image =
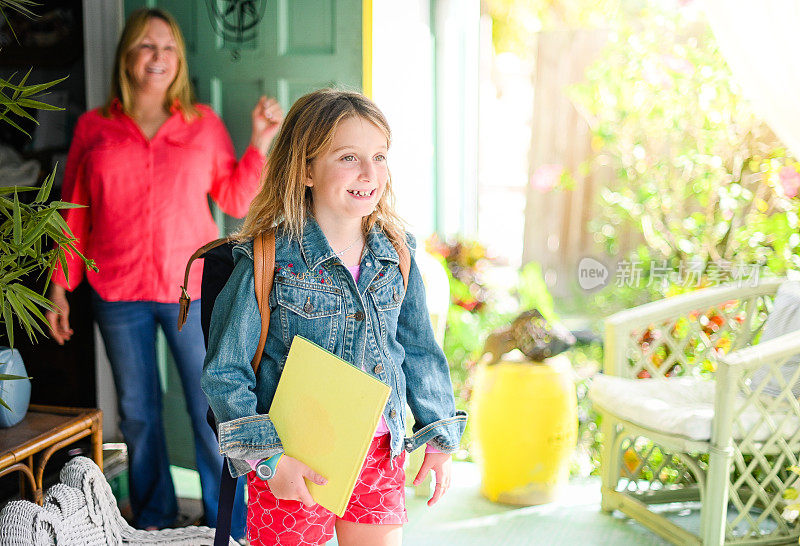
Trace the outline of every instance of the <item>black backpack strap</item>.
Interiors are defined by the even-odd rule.
[[[179,299],[180,308],[179,313],[177,326],[179,331],[181,330],[186,321],[191,301],[191,298],[188,293],[187,289],[191,267],[194,261],[206,252],[223,244],[230,241],[227,237],[213,241],[204,245],[195,251],[189,259],[185,269],[184,283],[181,287],[181,295]]]
[[[219,294],[227,282],[234,268],[234,262],[232,250],[236,243],[231,241],[211,249],[200,257],[204,260],[201,290],[201,322],[206,348],[208,344],[211,317],[214,305]]]
[[[232,245],[220,246],[229,241],[224,239],[215,241],[198,250],[187,265],[187,269],[184,287],[188,282],[188,273],[191,261],[204,254],[207,260],[204,270],[201,320],[207,345],[211,314],[215,300],[233,270]],[[261,354],[264,348],[268,331],[270,314],[268,301],[274,277],[275,251],[275,230],[269,230],[254,239],[254,277],[256,297],[261,317],[262,326],[258,347],[251,363],[257,373]],[[220,479],[217,518],[215,533],[214,546],[228,546],[230,537],[233,504],[238,479],[233,477],[230,472],[227,458],[223,458]],[[209,406],[207,420],[217,436],[218,432],[215,415]],[[189,298],[184,288],[183,293],[187,299],[186,312],[188,313]],[[182,310],[184,297],[180,299]]]
[[[230,544],[232,512],[237,482],[237,478],[233,478],[229,470],[227,458],[223,458],[220,479],[217,520],[215,531],[214,546],[227,546]]]

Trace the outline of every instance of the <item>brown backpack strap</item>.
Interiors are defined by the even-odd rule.
[[[228,242],[230,238],[222,238],[210,242],[204,245],[195,251],[189,259],[186,266],[185,271],[184,281],[181,287],[181,295],[179,299],[180,306],[177,325],[179,332],[187,320],[191,299],[188,293],[187,288],[189,280],[190,269],[194,261],[210,250]]]
[[[255,294],[261,318],[261,331],[257,350],[251,362],[253,370],[257,374],[262,354],[265,347],[269,326],[271,312],[269,305],[269,295],[273,286],[275,262],[275,231],[272,229],[262,233],[254,239],[253,245]]]

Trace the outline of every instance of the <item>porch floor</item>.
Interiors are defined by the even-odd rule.
[[[600,512],[600,479],[595,477],[571,480],[560,500],[545,505],[526,507],[513,507],[490,502],[479,494],[480,479],[478,466],[473,463],[455,462],[451,489],[436,505],[427,508],[426,499],[414,496],[413,490],[407,489],[407,504],[409,523],[404,526],[404,544],[419,546],[473,546],[576,545],[653,546],[670,544],[639,524],[617,512],[613,516]],[[199,502],[187,499],[199,499],[199,481],[195,472],[172,467],[173,478],[182,501],[181,511],[199,514],[201,510]],[[670,519],[696,532],[699,527],[699,516],[695,513],[687,515],[676,511]],[[327,546],[337,545],[335,538]]]
[[[490,502],[479,494],[480,475],[476,464],[460,462],[454,464],[454,474],[451,488],[442,500],[431,508],[427,507],[425,499],[415,496],[407,489],[407,507],[410,521],[404,528],[404,544],[441,546],[454,545],[465,546],[476,545],[628,545],[645,546],[670,544],[637,523],[617,513],[610,516],[600,511],[600,478],[572,480],[560,501],[540,506],[524,507],[506,506]],[[682,518],[682,525],[686,524],[686,519],[695,519],[695,515]],[[337,544],[334,539],[329,545]]]

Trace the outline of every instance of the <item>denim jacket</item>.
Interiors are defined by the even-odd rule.
[[[391,392],[383,413],[390,432],[392,459],[427,443],[446,453],[457,450],[467,420],[466,412],[455,410],[449,370],[444,354],[435,341],[426,304],[422,279],[414,257],[414,240],[408,236],[412,257],[406,295],[397,252],[379,227],[369,232],[357,284],[330,246],[315,220],[307,220],[301,241],[293,240],[279,227],[276,233],[275,279],[269,299],[272,318],[257,378],[250,364],[257,348],[261,325],[254,289],[252,241],[234,247],[234,271],[215,302],[201,384],[218,421],[220,452],[229,458],[232,475],[237,477],[251,471],[246,459],[263,459],[284,450],[268,413],[294,335],[301,335],[389,385]],[[407,402],[414,417],[413,437],[404,438]]]

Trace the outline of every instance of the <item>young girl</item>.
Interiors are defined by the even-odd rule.
[[[229,458],[233,476],[248,474],[248,536],[252,544],[322,544],[331,539],[335,528],[339,545],[401,544],[402,525],[407,519],[404,503],[404,453],[427,443],[425,459],[415,481],[417,484],[433,469],[437,484],[429,505],[435,503],[450,485],[450,454],[458,447],[467,415],[455,409],[447,362],[433,335],[421,275],[413,258],[414,240],[402,230],[394,209],[387,155],[391,134],[384,116],[373,103],[360,94],[324,89],[300,98],[289,111],[269,158],[269,168],[259,194],[252,203],[234,251],[235,269],[215,303],[202,385],[219,423],[220,451]],[[341,519],[312,501],[303,477],[323,485],[326,479],[300,461],[286,455],[268,413],[293,336],[303,336],[391,386],[391,393],[345,514]],[[257,348],[261,326],[254,289],[252,238],[276,226],[275,278],[269,301],[271,316],[268,336],[257,378],[249,364]],[[407,244],[413,254],[406,288],[400,270],[397,248]],[[263,481],[254,475],[252,461],[265,460],[274,470],[273,477]],[[414,435],[404,439],[407,402],[415,418]]]

